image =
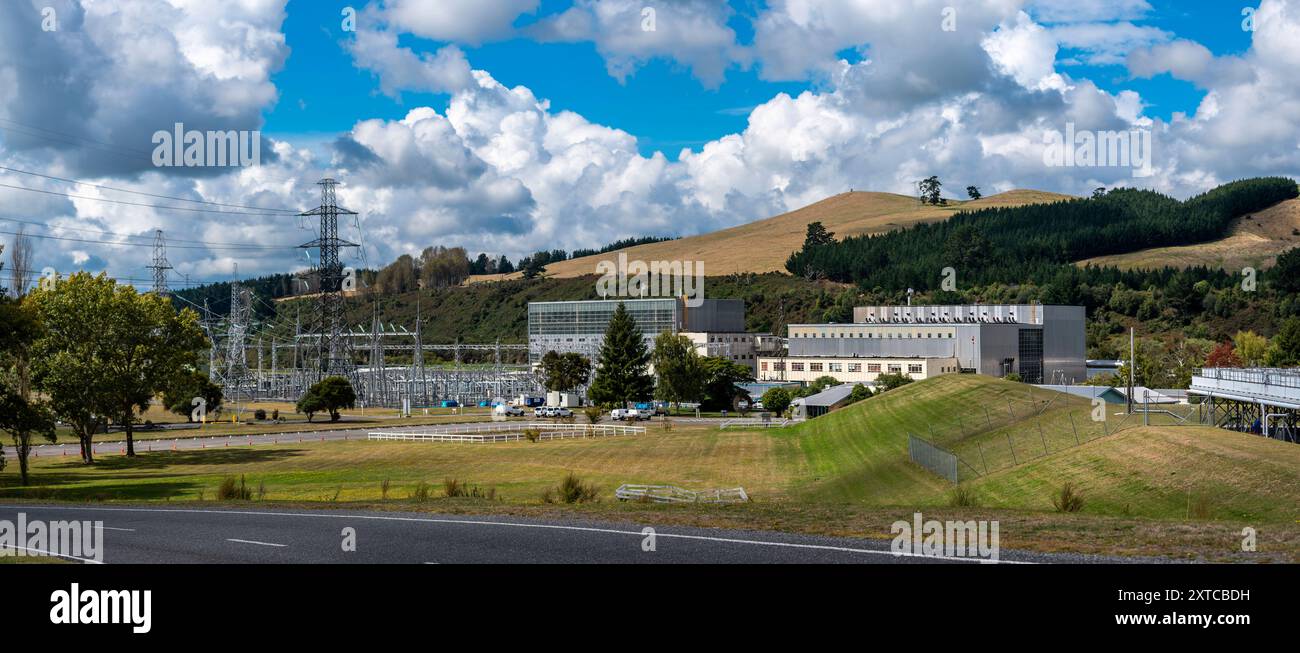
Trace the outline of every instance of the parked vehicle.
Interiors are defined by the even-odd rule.
[[[610,414],[611,420],[616,421],[623,421],[627,419],[628,415],[628,409],[618,408],[612,410]]]
[[[459,403],[454,400],[442,400],[440,403],[440,407],[445,408],[454,408],[459,407]]]
[[[540,406],[535,408],[534,407],[533,416],[538,418],[547,417],[549,409],[545,406]]]
[[[522,417],[525,413],[522,407],[503,404],[498,404],[494,409],[494,413],[508,417],[513,416],[518,416]]]
[[[555,407],[550,409],[550,417],[560,417],[567,418],[573,416],[573,412],[565,407]]]

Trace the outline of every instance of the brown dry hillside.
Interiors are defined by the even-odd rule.
[[[1117,255],[1098,257],[1078,262],[1081,264],[1113,265],[1122,269],[1197,266],[1195,265],[1217,266],[1230,271],[1238,271],[1247,266],[1263,269],[1273,265],[1277,255],[1300,244],[1300,198],[1280,203],[1250,216],[1244,216],[1235,220],[1230,229],[1229,235],[1222,239],[1194,245],[1155,248]]]
[[[546,276],[573,277],[595,273],[598,260],[614,260],[619,253],[626,253],[629,260],[675,260],[704,261],[705,273],[710,276],[747,272],[759,273],[783,270],[787,257],[802,246],[807,224],[818,220],[838,237],[884,232],[920,223],[943,220],[962,210],[1049,202],[1071,199],[1066,195],[1030,190],[1014,190],[971,201],[950,201],[948,206],[921,206],[915,197],[879,192],[851,192],[840,194],[787,213],[711,233],[633,247],[611,253],[568,260],[546,266]],[[499,279],[500,275],[484,275],[477,280]]]

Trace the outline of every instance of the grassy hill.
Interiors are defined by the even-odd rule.
[[[1217,267],[1236,272],[1247,266],[1263,269],[1272,266],[1278,254],[1300,245],[1300,199],[1286,201],[1248,216],[1242,216],[1234,221],[1227,236],[1221,239],[1193,245],[1153,248],[1129,253],[1089,258],[1077,264],[1109,265],[1123,269],[1206,266]]]
[[[1259,269],[1269,268],[1282,252],[1300,245],[1300,199],[1292,199],[1248,216],[1239,217],[1232,224],[1229,235],[1216,241],[1176,247],[1160,247],[1079,261],[1079,265],[1113,265],[1119,269],[1154,268],[1184,268],[1200,265],[1236,272],[1247,266]]]
[[[548,276],[565,278],[593,274],[599,260],[615,260],[619,253],[625,253],[630,260],[704,260],[707,275],[725,275],[739,273],[783,272],[786,258],[803,244],[807,224],[818,220],[839,238],[847,236],[880,233],[921,223],[945,220],[959,211],[1050,202],[1069,199],[1066,195],[1030,190],[1014,190],[972,201],[951,201],[945,206],[920,205],[915,197],[888,193],[855,191],[840,194],[787,213],[711,233],[633,247],[616,252],[568,260],[546,266]],[[475,280],[501,279],[501,275],[482,275]]]
[[[1091,406],[1084,400],[988,377],[948,375],[902,387],[787,430],[783,435],[797,442],[807,471],[791,494],[813,501],[844,501],[883,505],[945,506],[951,484],[909,462],[907,451],[908,432],[937,442],[980,467],[980,446],[992,471],[985,475],[963,474],[983,506],[1028,510],[1051,510],[1050,495],[1065,482],[1071,482],[1085,495],[1085,512],[1106,515],[1280,522],[1295,520],[1300,500],[1300,447],[1261,437],[1198,426],[1141,425],[1138,419],[1109,414],[1106,429],[1087,419]],[[1017,452],[1018,463],[1009,459],[1012,445]]]

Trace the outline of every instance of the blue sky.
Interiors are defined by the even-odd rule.
[[[59,269],[135,260],[131,246],[57,239],[96,229],[130,239],[149,239],[155,228],[201,241],[258,242],[260,254],[200,247],[172,252],[176,273],[204,280],[301,268],[304,233],[288,220],[233,214],[209,216],[61,196],[72,178],[138,193],[298,211],[316,201],[321,176],[338,178],[340,203],[360,211],[369,260],[377,264],[439,244],[516,259],[540,249],[594,248],[628,237],[701,234],[785,213],[853,189],[912,194],[918,180],[937,174],[952,198],[972,184],[986,195],[1025,188],[1084,196],[1099,186],[1148,188],[1183,199],[1237,178],[1300,174],[1300,0],[1256,0],[1258,30],[1242,31],[1242,2],[1156,0],[712,0],[267,0],[245,3],[67,0],[58,33],[45,33],[28,3],[0,2],[0,78],[13,81],[15,92],[1,95],[0,165],[52,177],[5,177],[20,189],[0,189],[0,216],[48,225],[37,254]],[[150,151],[152,135],[178,122],[204,129],[261,131],[273,153],[253,168],[220,171],[162,168],[112,149]],[[1051,163],[1051,136],[1075,128],[1149,134],[1148,167],[1117,165],[1062,166]],[[343,8],[358,10],[356,32],[342,30]],[[657,29],[644,29],[644,8],[656,9]],[[72,136],[58,141],[14,124]],[[952,30],[942,17],[954,7]]]
[[[792,95],[818,86],[815,80],[792,82],[762,80],[757,67],[731,66],[719,88],[706,88],[686,67],[663,58],[652,59],[621,83],[606,72],[605,63],[594,43],[539,43],[525,37],[462,47],[472,67],[487,70],[505,86],[526,85],[540,98],[550,99],[553,109],[574,111],[597,123],[616,127],[637,136],[641,155],[661,151],[673,159],[682,147],[697,148],[707,142],[744,129],[749,110],[782,92]],[[290,0],[283,30],[291,53],[284,67],[273,79],[281,94],[280,101],[266,112],[266,132],[279,135],[332,135],[348,131],[359,118],[399,119],[412,107],[426,105],[445,110],[448,94],[405,92],[399,101],[379,93],[377,75],[356,68],[342,44],[350,37],[340,28],[340,11],[356,2],[333,0]],[[1201,43],[1217,55],[1240,54],[1250,46],[1249,34],[1239,28],[1243,5],[1213,0],[1149,0],[1153,9],[1131,23],[1156,28]],[[1166,74],[1149,79],[1134,79],[1122,64],[1096,65],[1068,63],[1081,51],[1064,46],[1058,54],[1058,69],[1074,77],[1089,79],[1108,92],[1138,91],[1148,105],[1147,116],[1169,119],[1175,112],[1193,113],[1207,91]],[[752,18],[767,5],[756,0],[730,0],[735,13],[728,22],[742,43],[753,40]],[[571,6],[571,0],[545,0],[536,13],[519,16],[514,25],[521,29]],[[399,42],[417,52],[431,52],[448,43],[403,34]],[[839,53],[852,63],[862,59],[852,47]]]

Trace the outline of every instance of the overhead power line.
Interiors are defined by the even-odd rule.
[[[53,225],[43,222],[0,217],[0,222],[10,222],[45,227],[45,228],[96,234],[121,238],[152,239],[152,237],[138,234],[128,234],[103,230]],[[262,245],[247,243],[239,243],[186,239],[169,239],[169,242],[180,243],[191,243],[212,246],[221,246],[232,249],[265,250],[282,250],[289,246]]]
[[[140,195],[155,198],[195,203],[221,207],[277,212],[296,215],[300,211],[296,209],[284,209],[207,201],[145,192],[102,185],[79,180],[66,178],[13,168],[6,166],[0,166],[0,170],[38,177],[62,182],[83,185],[104,190]]]
[[[115,246],[154,247],[152,243],[124,242],[116,242],[84,239],[42,234],[29,234],[22,234],[27,237],[63,241]],[[175,249],[198,249],[221,250],[248,251],[248,246],[195,245],[194,245],[168,245]],[[0,234],[4,234],[16,236],[21,235],[17,232],[0,230]],[[280,250],[287,250],[293,248],[287,247],[276,248],[268,246],[267,249]]]
[[[274,212],[262,212],[232,211],[191,207],[168,206],[133,202],[73,194],[1,183],[1,187],[69,198],[113,203],[117,204],[165,210],[182,211],[223,215],[243,215],[273,217],[284,217],[289,214]]]

